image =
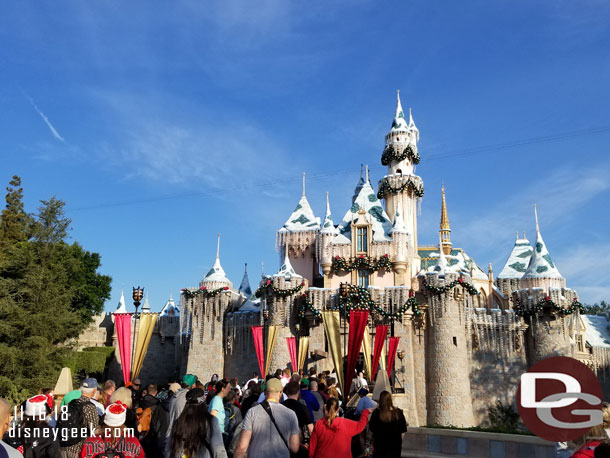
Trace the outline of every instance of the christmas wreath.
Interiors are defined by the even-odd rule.
[[[332,261],[331,272],[335,274],[341,271],[347,272],[351,272],[355,270],[367,270],[374,272],[381,270],[383,270],[388,273],[391,269],[392,264],[388,254],[386,254],[378,259],[373,259],[365,255],[361,255],[352,259],[347,259],[339,256],[335,256]]]

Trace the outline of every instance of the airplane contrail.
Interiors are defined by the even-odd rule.
[[[24,95],[28,100],[32,106],[40,116],[46,124],[55,138],[63,142],[66,140],[59,134],[59,133],[51,123],[47,117],[38,107],[31,97],[24,93]]]

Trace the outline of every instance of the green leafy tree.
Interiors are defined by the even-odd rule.
[[[596,303],[592,305],[586,305],[588,304],[583,305],[584,311],[585,309],[585,314],[595,315],[596,314],[601,313],[605,313],[610,312],[610,304],[603,300],[599,303]]]
[[[0,368],[0,396],[6,396],[15,401],[35,393],[40,387],[52,385],[65,361],[73,355],[66,341],[78,336],[91,320],[93,315],[102,311],[105,300],[109,299],[111,278],[97,272],[101,264],[100,254],[88,252],[77,243],[67,243],[71,221],[64,214],[64,202],[54,198],[42,202],[37,212],[22,219],[15,219],[13,215],[23,209],[21,188],[17,193],[15,187],[20,181],[14,178],[7,190],[7,207],[0,218],[0,227],[9,229],[0,231]],[[5,223],[5,214],[10,221]]]

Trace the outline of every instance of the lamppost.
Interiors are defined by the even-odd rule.
[[[132,341],[131,364],[131,371],[130,378],[133,379],[134,359],[135,336],[136,332],[137,325],[137,321],[139,317],[138,311],[138,307],[140,306],[143,295],[144,288],[138,286],[137,288],[133,287],[132,297],[135,308],[134,320],[134,324],[132,332]]]

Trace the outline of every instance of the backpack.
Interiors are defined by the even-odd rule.
[[[88,434],[81,438],[81,429],[86,426],[84,416],[84,404],[80,399],[75,399],[68,404],[67,414],[67,418],[61,418],[65,415],[60,413],[60,417],[57,421],[57,428],[59,432],[58,436],[61,447],[68,447],[79,443],[87,438],[90,435]],[[78,433],[76,435],[72,434],[72,428],[77,428]]]

